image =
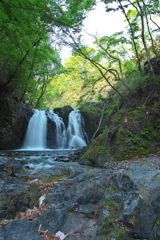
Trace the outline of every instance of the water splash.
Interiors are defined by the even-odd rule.
[[[23,146],[23,149],[42,150],[46,148],[46,141],[47,123],[47,118],[44,110],[35,110],[35,112],[31,118],[29,122],[25,138]]]

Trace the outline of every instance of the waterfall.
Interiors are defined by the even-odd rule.
[[[86,141],[84,139],[84,135],[85,135],[83,130],[82,123],[82,118],[79,110],[78,109],[74,109],[69,115],[69,121],[67,130],[68,144],[68,148],[79,148],[87,145]]]
[[[83,129],[83,120],[81,116],[80,111],[76,109],[69,113],[68,126],[67,131],[65,125],[62,118],[61,118],[52,110],[35,110],[35,112],[31,118],[29,122],[23,146],[23,149],[30,150],[43,150],[47,148],[47,118],[48,118],[52,121],[54,121],[56,129],[55,134],[53,133],[53,139],[55,139],[56,145],[55,147],[59,149],[72,148],[80,148],[87,145],[87,144],[84,138],[85,138],[85,133]]]
[[[66,148],[66,130],[65,125],[62,119],[63,118],[60,118],[56,113],[55,114],[53,110],[48,110],[47,112],[47,116],[53,121],[55,122],[56,128],[56,137],[55,135],[56,141],[56,148]]]
[[[29,122],[25,138],[23,148],[24,149],[42,150],[46,148],[46,138],[47,122],[47,118],[44,110],[38,111],[40,110],[35,110],[35,112],[31,118]]]

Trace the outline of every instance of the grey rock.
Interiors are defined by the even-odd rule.
[[[16,220],[18,221],[13,221],[8,224],[8,225],[4,227],[3,231],[4,231],[5,240],[36,240],[40,240],[43,238],[38,234],[37,230],[31,222],[24,220]]]

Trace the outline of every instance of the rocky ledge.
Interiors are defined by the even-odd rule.
[[[159,168],[160,158],[158,155],[151,155],[150,157],[133,159],[129,161],[123,161],[115,166],[107,164],[102,168],[97,168],[79,164],[73,161],[72,162],[54,161],[52,167],[44,169],[28,169],[24,161],[16,160],[15,156],[7,156],[4,154],[0,159],[0,200],[0,240],[39,240],[44,239],[48,240],[53,239],[80,240],[119,240],[140,239],[155,240],[160,239],[160,189],[159,185],[160,177],[160,172]],[[43,161],[43,155],[40,160]]]

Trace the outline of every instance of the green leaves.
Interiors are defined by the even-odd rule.
[[[55,77],[61,69],[60,58],[58,53],[56,44],[62,44],[64,37],[63,28],[69,29],[73,29],[75,32],[80,30],[80,26],[87,10],[91,8],[95,1],[93,0],[86,1],[86,0],[81,1],[67,0],[27,0],[2,0],[0,3],[0,51],[0,85],[6,86],[10,85],[10,89],[16,96],[17,92],[20,98],[24,99],[28,102],[36,103],[35,97],[39,99],[43,95],[46,88],[46,84],[49,83],[51,77]]]

